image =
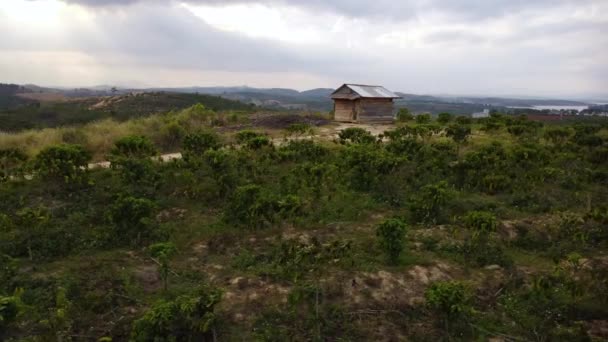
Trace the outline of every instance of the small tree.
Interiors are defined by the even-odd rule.
[[[85,150],[82,146],[78,145],[61,144],[43,149],[36,157],[34,161],[34,170],[38,176],[46,180],[58,181],[71,184],[80,183],[84,182],[86,179],[88,163],[91,158],[91,154]]]
[[[439,123],[444,125],[452,121],[453,117],[452,114],[445,112],[441,113],[439,113],[438,116],[437,120]]]
[[[35,242],[39,235],[41,235],[43,229],[47,228],[50,219],[50,215],[47,209],[42,207],[37,208],[26,208],[17,212],[16,226],[19,228],[19,233],[25,245],[29,259],[33,261],[35,252],[34,250]]]
[[[381,247],[385,252],[390,263],[394,264],[398,264],[399,257],[404,248],[404,239],[406,231],[406,225],[401,219],[389,219],[377,226],[376,233]]]
[[[443,318],[445,331],[449,336],[451,325],[460,319],[465,318],[472,312],[472,308],[469,303],[471,298],[467,288],[463,283],[456,281],[440,281],[432,284],[425,292],[425,296],[428,306]]]
[[[164,290],[167,291],[168,287],[168,278],[170,270],[169,259],[176,253],[177,249],[175,245],[169,241],[165,243],[157,243],[152,245],[148,248],[150,253],[153,258],[156,258],[159,264],[159,271],[162,281],[163,279]]]
[[[471,129],[469,126],[460,124],[451,124],[446,130],[446,135],[450,137],[459,145],[465,142],[471,133]]]
[[[402,107],[404,108],[400,108],[397,113],[397,121],[402,122],[406,122],[411,121],[414,117],[410,112],[408,108]]]

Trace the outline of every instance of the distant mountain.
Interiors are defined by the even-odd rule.
[[[171,88],[167,87],[149,88],[118,88],[113,91],[111,86],[103,85],[86,88],[59,89],[42,87],[34,85],[25,85],[20,88],[20,92],[49,93],[59,93],[69,98],[93,97],[148,92],[161,92],[213,95],[250,104],[269,108],[288,109],[331,110],[332,104],[330,96],[334,89],[328,88],[318,88],[302,91],[286,88],[257,88],[246,86],[222,87],[181,87]],[[514,107],[555,106],[586,106],[590,104],[586,102],[556,99],[513,98],[439,95],[421,95],[396,92],[403,98],[396,101],[398,107],[406,106],[416,112],[427,111],[434,113],[442,111],[450,111],[460,114],[467,114],[490,107],[501,110]]]
[[[300,92],[300,96],[305,97],[319,97],[330,98],[331,94],[335,91],[331,88],[316,88],[309,90]]]

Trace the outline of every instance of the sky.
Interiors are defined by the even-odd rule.
[[[127,87],[238,86],[291,88],[301,90],[320,87],[335,88],[344,83],[380,84],[394,91],[421,94],[480,95],[583,98],[600,97],[608,98],[608,15],[608,0],[335,0],[23,0],[0,0],[0,82],[70,87],[106,84]]]

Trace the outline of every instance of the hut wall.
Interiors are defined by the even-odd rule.
[[[371,99],[365,98],[357,101],[356,106],[357,118],[357,122],[391,121],[393,120],[393,99]]]
[[[354,105],[354,101],[349,100],[334,99],[334,118],[336,121],[351,122],[353,121]]]

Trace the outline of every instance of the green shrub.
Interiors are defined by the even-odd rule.
[[[291,140],[279,148],[279,157],[283,160],[300,161],[298,162],[307,161],[320,161],[326,158],[330,153],[329,149],[311,140]]]
[[[157,154],[157,150],[148,138],[141,136],[130,136],[118,140],[110,153],[111,168],[117,171],[125,184],[129,186],[134,185],[137,192],[145,192],[142,187],[156,187],[160,179],[160,176],[151,158]]]
[[[153,218],[156,208],[156,204],[150,200],[143,198],[138,198],[130,196],[122,196],[117,198],[107,211],[107,215],[110,221],[114,226],[114,233],[111,239],[117,242],[129,242],[134,245],[138,245],[143,239],[154,237],[154,225]]]
[[[170,270],[169,260],[177,251],[176,247],[173,243],[169,242],[163,243],[157,243],[152,245],[148,247],[149,252],[152,257],[157,259],[159,263],[159,271],[161,279],[163,280],[164,290],[167,291],[168,287],[168,278]]]
[[[18,316],[20,312],[20,301],[18,297],[14,296],[6,297],[0,296],[0,339],[4,337],[5,332],[9,326],[16,321]]]
[[[215,312],[215,306],[220,302],[222,294],[218,289],[202,288],[194,295],[182,295],[173,300],[162,300],[153,305],[143,316],[135,321],[131,333],[131,341],[138,342],[144,342],[155,341],[159,342],[182,341],[198,341],[215,340],[215,329],[219,318]]]
[[[201,157],[205,152],[209,150],[213,150],[217,149],[221,147],[220,139],[218,135],[212,132],[198,132],[186,135],[183,140],[183,158],[187,161],[192,159],[196,157]]]
[[[5,149],[0,149],[0,183],[7,181],[12,178],[18,178],[22,177],[23,173],[23,167],[27,159],[27,155],[19,149],[13,148],[7,148]]]
[[[399,219],[389,219],[377,226],[376,235],[379,240],[380,245],[382,249],[385,252],[390,263],[394,264],[398,263],[399,257],[404,248],[404,241],[406,229],[406,224]]]
[[[422,113],[424,114],[419,114],[415,116],[415,122],[418,124],[427,124],[431,122],[432,121],[432,117],[431,114],[427,113]]]
[[[275,199],[270,196],[263,188],[257,185],[247,185],[236,188],[229,203],[224,216],[228,222],[232,222],[254,228],[261,228],[268,225],[274,221],[274,217]]]
[[[115,145],[110,152],[110,160],[118,158],[133,158],[137,159],[144,158],[149,158],[156,155],[157,151],[153,144],[147,137],[141,136],[129,136],[118,140]]]
[[[555,145],[561,146],[570,138],[572,134],[571,130],[565,127],[554,127],[552,128],[548,128],[544,133],[544,138],[548,140]]]
[[[243,130],[236,133],[236,142],[239,144],[245,144],[250,140],[261,137],[265,136],[265,134],[249,130]]]
[[[460,124],[451,124],[446,130],[446,134],[447,136],[452,138],[455,142],[459,144],[465,142],[471,133],[471,129],[469,126]]]
[[[414,119],[414,117],[410,112],[408,108],[399,108],[398,112],[397,113],[397,121],[402,122],[406,122],[410,121]]]
[[[457,320],[469,318],[473,310],[470,304],[471,296],[468,289],[463,283],[456,281],[440,281],[432,284],[425,292],[425,296],[428,306],[443,318],[445,331],[449,336],[451,327]]]
[[[435,184],[430,184],[422,187],[418,194],[412,197],[409,207],[413,221],[418,223],[433,224],[439,223],[445,220],[445,215],[444,210],[448,202],[453,196],[453,192],[449,187],[447,182],[443,181]]]
[[[467,116],[457,116],[455,120],[456,123],[462,125],[471,125],[472,123],[473,122],[471,117]]]
[[[475,235],[479,236],[482,235],[486,235],[492,232],[495,232],[497,228],[497,221],[495,216],[493,213],[484,211],[473,211],[466,214],[463,218],[464,225],[468,228],[473,230]]]
[[[441,112],[443,113],[439,113],[438,116],[437,121],[442,124],[444,125],[450,122],[453,118],[452,114],[445,112]]]
[[[338,135],[340,143],[343,144],[351,143],[356,144],[366,144],[375,143],[376,139],[370,132],[358,127],[350,127],[340,131]]]
[[[59,181],[72,184],[83,183],[86,179],[88,166],[91,156],[89,152],[85,151],[83,147],[78,145],[71,145],[63,144],[46,148],[39,153],[35,158],[33,167],[36,174],[43,179],[51,181]]]

